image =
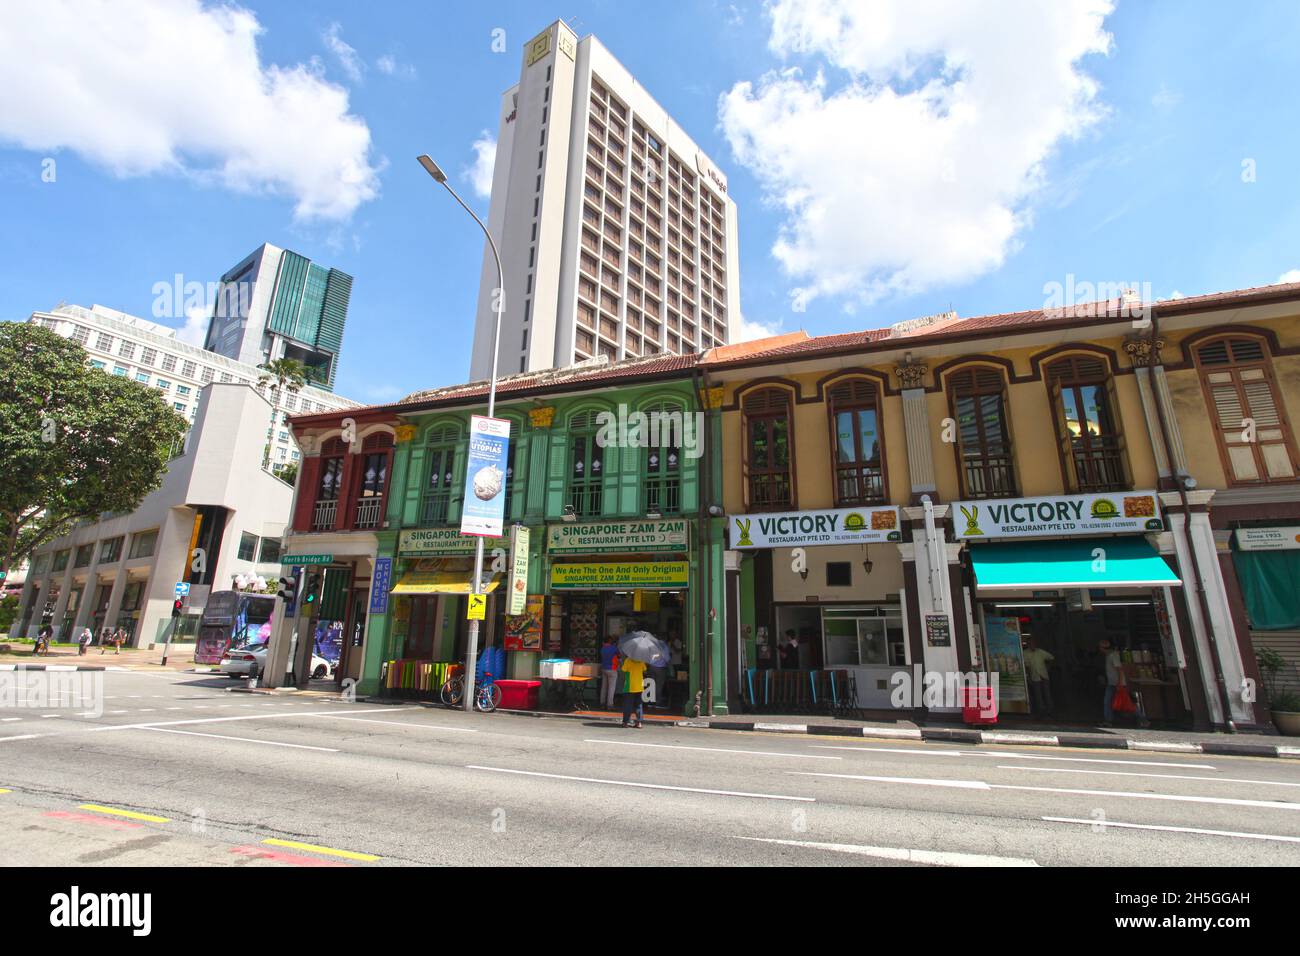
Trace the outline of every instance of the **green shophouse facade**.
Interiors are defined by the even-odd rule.
[[[507,525],[520,524],[531,532],[527,591],[533,615],[529,623],[505,619],[505,587],[490,593],[480,646],[505,645],[506,631],[537,649],[507,651],[507,678],[536,677],[540,658],[597,659],[602,634],[643,626],[665,639],[680,638],[681,663],[670,670],[664,695],[678,711],[694,711],[697,700],[714,713],[726,713],[723,574],[724,518],[709,516],[709,507],[720,502],[720,470],[714,461],[720,433],[717,411],[705,411],[690,360],[672,356],[592,369],[513,376],[500,382],[496,415],[511,422],[511,455],[507,481]],[[359,691],[365,695],[391,690],[399,672],[425,675],[422,696],[435,696],[444,663],[465,659],[467,585],[472,575],[473,538],[459,536],[470,416],[486,413],[486,390],[481,384],[419,393],[392,407],[395,438],[384,528],[374,531],[378,559],[392,559],[387,609],[368,616]],[[487,541],[487,575],[506,569],[509,539]],[[319,428],[325,415],[295,420],[295,427]]]

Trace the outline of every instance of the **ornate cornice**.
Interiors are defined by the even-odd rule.
[[[555,406],[543,406],[529,409],[528,411],[531,427],[537,429],[546,429],[551,427],[553,423],[556,411]]]
[[[1151,364],[1151,358],[1153,342],[1150,336],[1133,335],[1125,338],[1123,342],[1123,348],[1133,367],[1145,367]],[[1157,337],[1154,341],[1156,364],[1161,364],[1160,352],[1165,346],[1165,339]]]

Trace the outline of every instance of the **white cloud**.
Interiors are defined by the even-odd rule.
[[[764,323],[760,321],[746,319],[742,313],[738,322],[734,323],[730,331],[730,343],[734,344],[783,334],[779,324],[773,323]]]
[[[737,85],[720,98],[720,121],[736,158],[759,178],[766,200],[785,211],[785,222],[772,253],[796,285],[791,304],[799,310],[819,296],[840,297],[848,309],[887,295],[972,279],[1001,266],[1030,217],[1029,201],[1044,179],[1043,164],[1060,142],[1077,136],[1103,116],[1095,82],[1078,67],[1083,56],[1109,51],[1110,37],[1102,28],[1111,0],[1015,0],[989,5],[953,0],[777,0],[769,7],[771,51],[782,57],[814,57],[813,73],[792,66]]]
[[[383,54],[376,60],[376,67],[381,73],[391,76],[397,76],[403,79],[414,79],[416,75],[416,68],[412,65],[399,62],[393,54]]]
[[[322,40],[329,51],[333,53],[347,75],[355,82],[360,81],[364,70],[364,64],[353,47],[342,39],[342,25],[333,21],[322,35]]]
[[[465,175],[466,179],[470,182],[475,193],[481,198],[490,198],[496,153],[497,144],[490,132],[484,129],[477,140],[472,144],[475,154],[475,162]]]
[[[363,119],[349,113],[348,91],[324,80],[317,65],[262,65],[256,44],[261,27],[253,13],[236,7],[204,7],[196,0],[119,0],[112,4],[90,4],[69,0],[17,0],[6,5],[5,28],[0,31],[0,141],[38,152],[69,149],[123,177],[165,173],[185,175],[241,193],[283,195],[293,199],[296,220],[344,219],[379,193],[379,163],[371,162],[371,134]]]
[[[186,311],[186,320],[184,325],[177,330],[177,337],[179,341],[203,348],[210,321],[209,308],[192,304]]]
[[[1282,274],[1278,279],[1275,284],[1283,284],[1300,283],[1300,269],[1293,269]]]
[[[1170,109],[1179,104],[1182,98],[1181,94],[1168,88],[1163,82],[1152,97],[1151,102],[1153,106],[1158,109],[1165,110]]]

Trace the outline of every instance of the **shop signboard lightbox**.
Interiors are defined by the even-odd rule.
[[[1037,496],[1009,499],[987,499],[955,502],[952,511],[955,535],[960,540],[978,540],[1021,537],[1137,533],[1163,530],[1158,498],[1154,490],[1102,494]]]
[[[1238,550],[1247,551],[1300,550],[1300,526],[1286,527],[1238,528],[1235,533]]]
[[[509,588],[506,613],[510,615],[520,615],[524,613],[527,596],[527,582],[529,566],[530,529],[521,525],[514,525],[511,532],[511,546]]]
[[[685,552],[689,546],[689,526],[687,520],[679,519],[609,521],[551,524],[547,530],[547,550],[549,554],[664,552]]]
[[[895,506],[849,508],[736,515],[728,517],[732,549],[743,550],[767,548],[893,542],[901,540],[899,509]]]
[[[403,557],[435,557],[474,554],[476,538],[462,534],[457,528],[445,528],[411,529],[400,532],[398,542],[398,553]],[[506,538],[490,538],[484,542],[486,548],[490,549],[507,547]]]
[[[472,415],[466,467],[465,492],[460,529],[462,534],[483,537],[500,537],[503,531],[506,481],[507,481],[510,421]]]
[[[650,562],[554,564],[551,570],[551,589],[556,590],[633,590],[638,589],[679,590],[688,587],[689,565],[687,561],[650,561]]]

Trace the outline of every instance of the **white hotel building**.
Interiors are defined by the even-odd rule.
[[[519,84],[503,93],[488,226],[501,251],[505,285],[500,354],[500,374],[560,367],[604,355],[611,361],[660,353],[689,353],[728,343],[731,326],[740,318],[736,203],[727,195],[727,178],[615,57],[591,35],[580,39],[560,20],[534,37],[525,47]],[[485,247],[470,373],[471,380],[490,375],[496,272],[490,251]]]
[[[32,557],[11,636],[32,636],[44,622],[53,625],[57,640],[68,640],[84,626],[96,633],[123,626],[135,646],[156,642],[168,622],[177,581],[190,583],[186,616],[197,617],[212,590],[229,590],[237,574],[278,578],[280,541],[289,517],[294,487],[261,468],[272,412],[271,389],[257,390],[258,369],[178,341],[170,328],[106,309],[69,306],[33,314],[31,320],[85,346],[89,365],[163,391],[176,410],[193,422],[182,451],[169,465],[161,485],[131,514],[106,514],[77,526],[71,533],[42,547]],[[297,461],[299,452],[282,420],[289,414],[353,407],[357,403],[309,386],[295,395],[273,396],[278,420],[272,436],[273,460],[285,465]],[[206,557],[198,571],[190,557],[200,547]]]

